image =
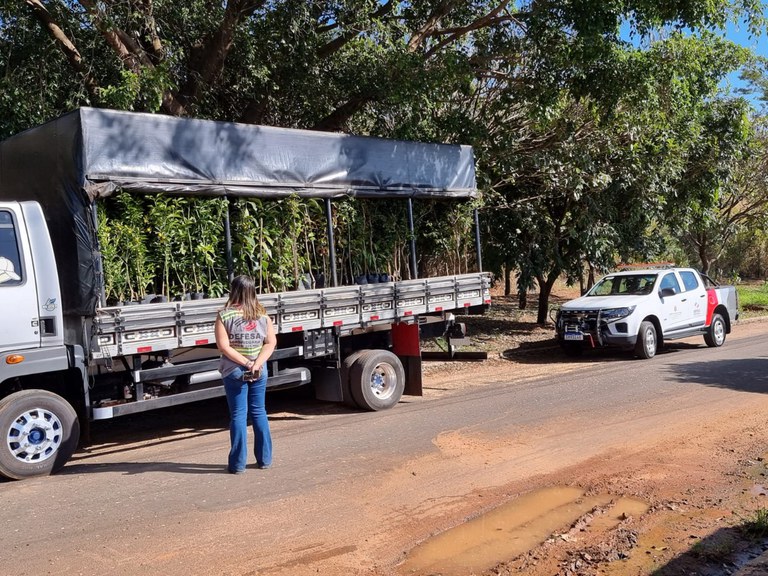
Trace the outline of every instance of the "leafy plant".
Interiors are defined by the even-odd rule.
[[[109,201],[101,203],[99,213],[98,239],[101,251],[105,278],[105,291],[108,303],[114,303],[129,300],[138,300],[145,294],[147,289],[153,282],[155,268],[150,253],[151,244],[146,234],[144,209],[141,199],[127,194],[120,194]]]
[[[750,518],[744,520],[741,528],[744,533],[753,538],[760,539],[765,538],[768,534],[768,508],[759,507]]]

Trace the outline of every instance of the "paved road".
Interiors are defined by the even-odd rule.
[[[560,356],[527,357],[520,366],[513,362],[485,383],[471,372],[465,375],[474,385],[442,394],[436,388],[424,398],[408,399],[393,410],[380,413],[357,413],[312,402],[300,394],[271,395],[269,403],[276,453],[275,467],[268,471],[250,469],[242,476],[230,476],[224,469],[227,448],[226,407],[220,400],[100,424],[94,431],[94,443],[54,477],[0,483],[0,574],[309,574],[326,565],[344,574],[385,572],[412,543],[473,510],[469,498],[569,466],[609,451],[674,433],[675,428],[768,404],[768,328],[749,338],[731,339],[722,349],[706,349],[697,340],[675,346],[651,361],[636,361],[620,355],[589,356],[555,377],[521,378],[525,366],[542,362],[566,363]]]

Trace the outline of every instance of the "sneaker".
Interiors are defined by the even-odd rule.
[[[244,469],[238,470],[228,469],[228,472],[231,474],[236,474],[234,475],[242,474],[246,471]]]
[[[259,470],[260,469],[270,469],[272,465],[270,464],[262,464],[257,466]]]

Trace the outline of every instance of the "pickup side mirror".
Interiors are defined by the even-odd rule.
[[[660,295],[661,297],[665,297],[674,296],[676,293],[675,289],[671,287],[665,287],[660,290]]]

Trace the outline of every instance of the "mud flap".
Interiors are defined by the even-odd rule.
[[[418,323],[393,323],[391,332],[393,352],[401,360],[405,373],[405,382],[404,395],[422,396],[422,364]]]
[[[316,399],[324,401],[335,402],[341,402],[345,400],[343,393],[343,388],[340,369],[333,367],[314,367],[312,370],[312,382],[314,386],[315,394]]]

